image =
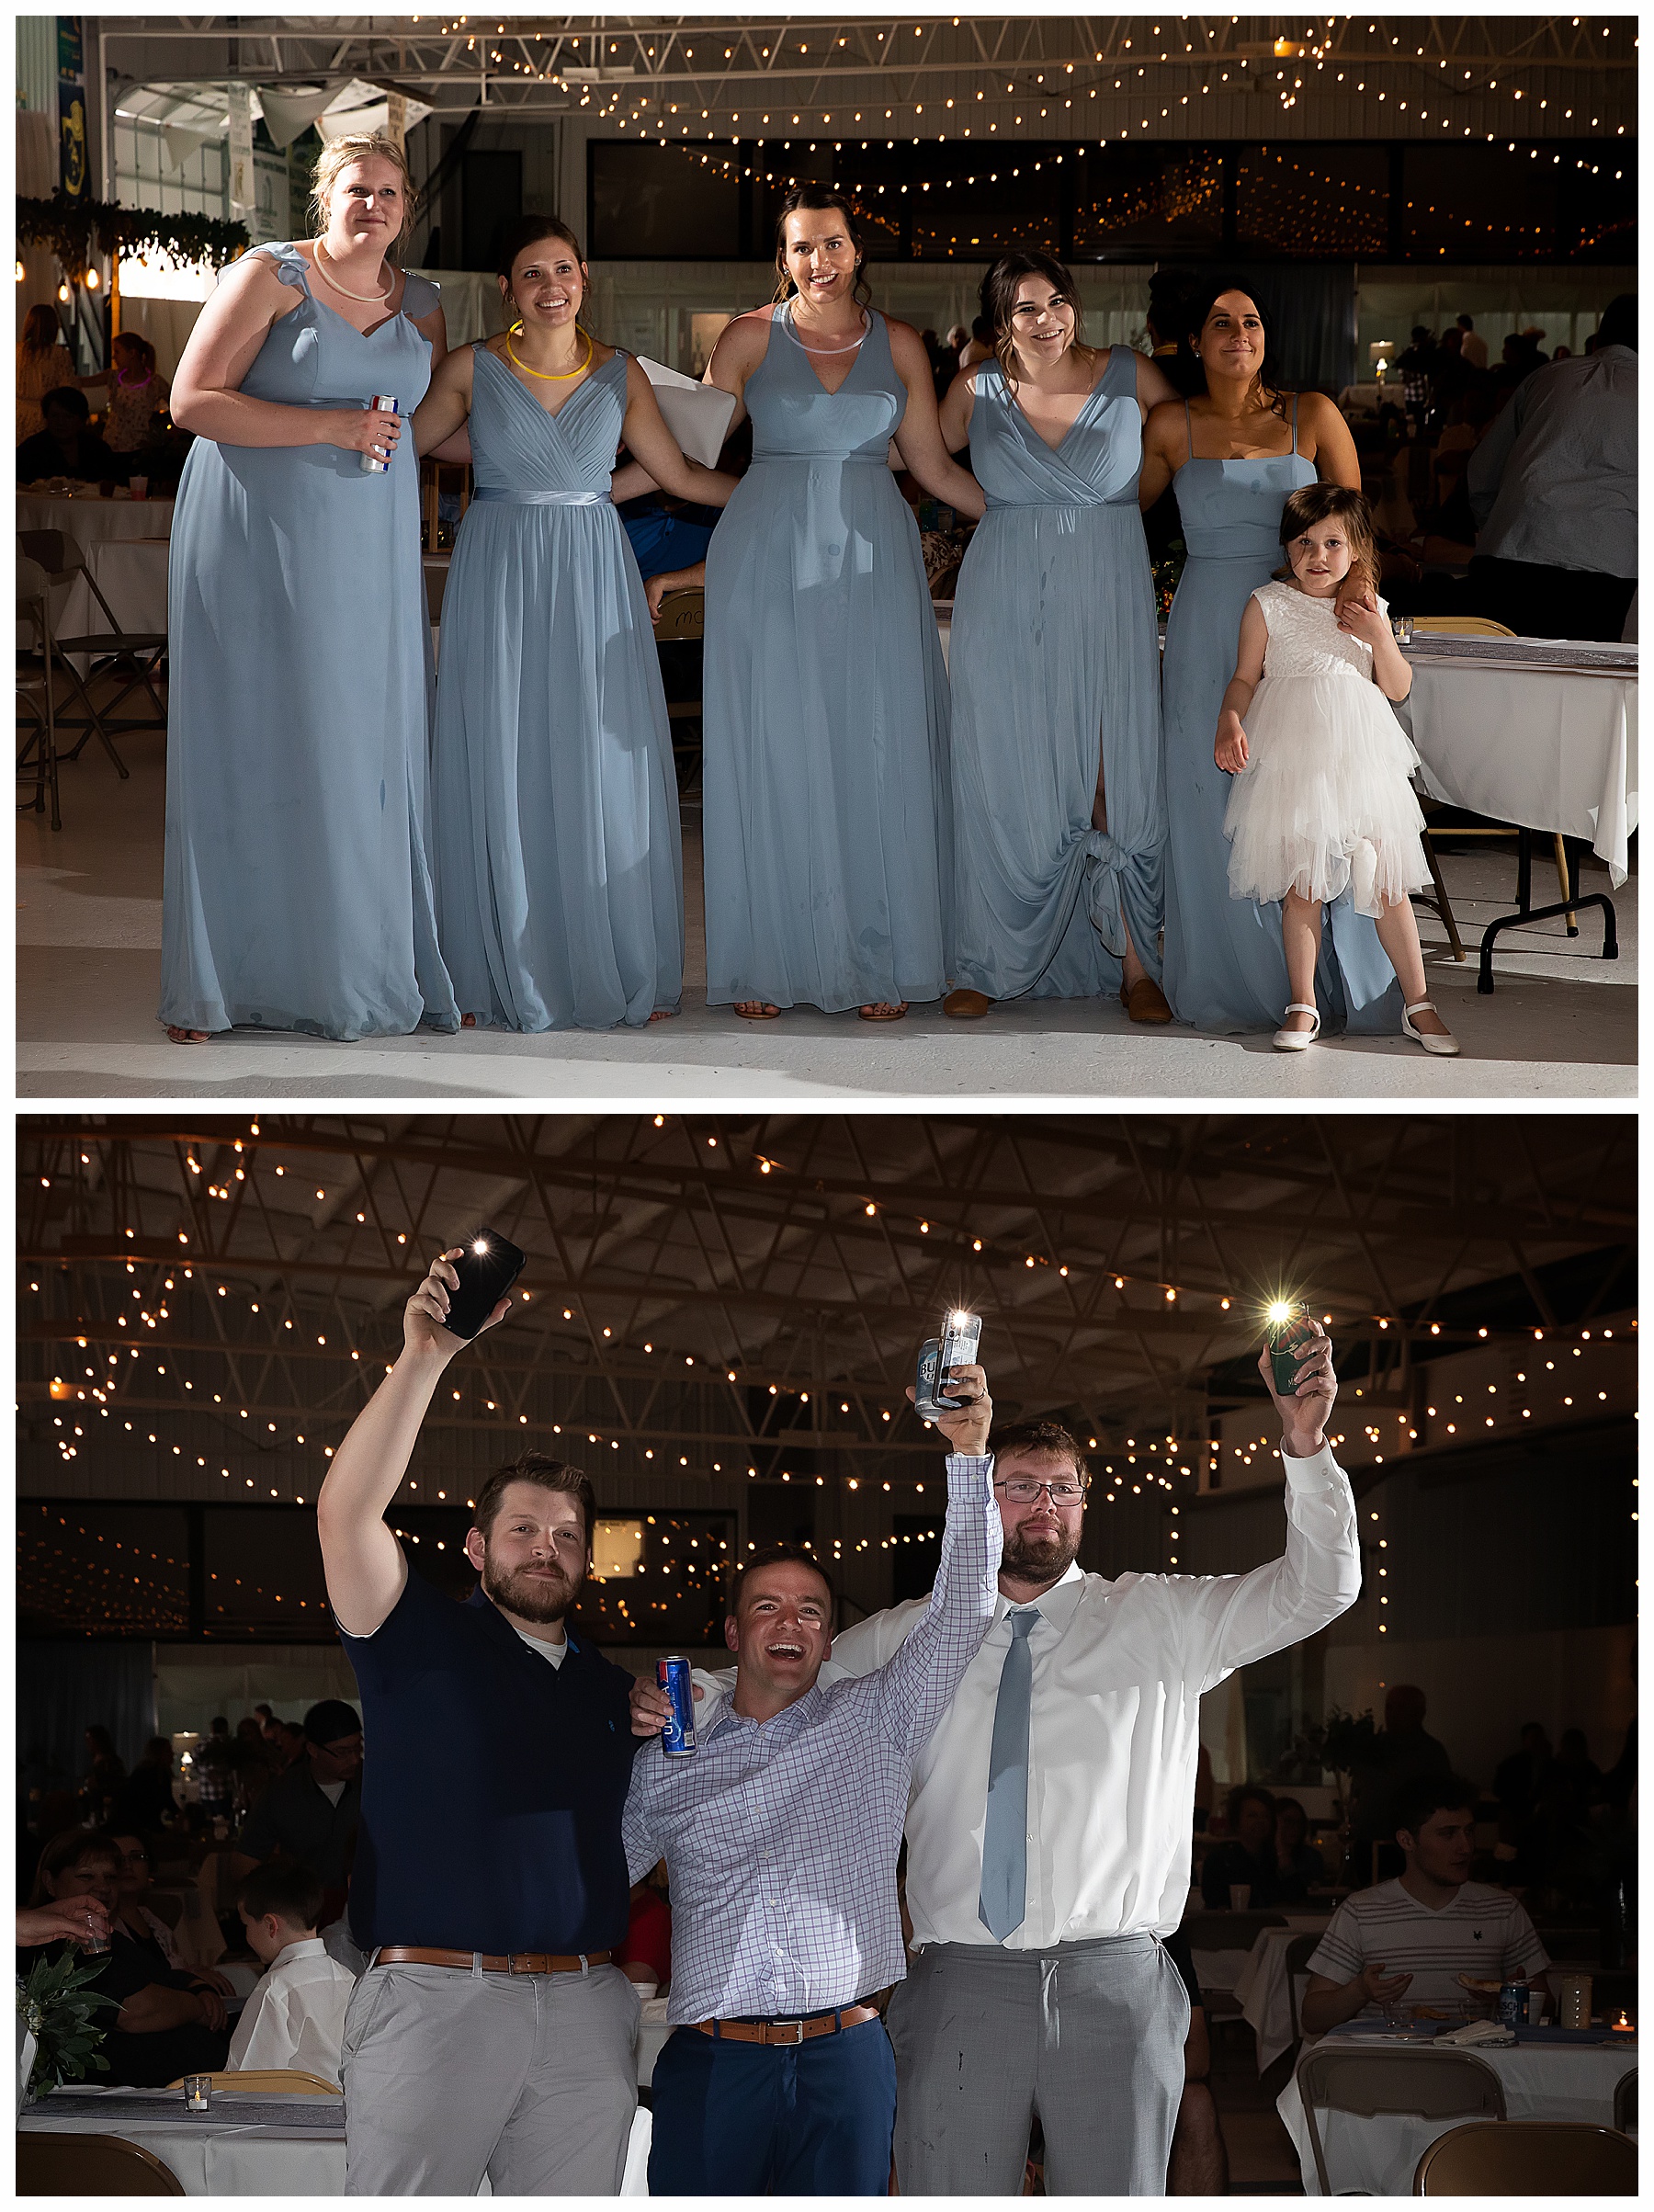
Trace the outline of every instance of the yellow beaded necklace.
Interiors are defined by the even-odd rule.
[[[511,344],[511,335],[509,330],[505,337],[505,351],[512,364],[520,370],[541,380],[572,380],[584,372],[591,363],[595,348],[590,333],[582,333],[586,338],[587,352],[584,357],[572,372],[542,372],[534,369],[517,357]],[[518,331],[523,327],[520,321],[510,328]]]

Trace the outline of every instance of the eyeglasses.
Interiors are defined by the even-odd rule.
[[[1083,1495],[1083,1486],[1076,1480],[1039,1481],[1021,1479],[994,1484],[994,1488],[1012,1502],[1021,1503],[1034,1503],[1043,1491],[1048,1494],[1052,1504],[1057,1506],[1071,1505],[1081,1501]]]

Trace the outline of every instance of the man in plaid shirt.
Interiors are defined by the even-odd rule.
[[[778,1546],[751,1560],[741,1578],[725,1637],[738,1659],[734,1694],[691,1755],[669,1759],[643,1747],[635,1761],[622,1829],[632,1879],[666,1857],[673,1911],[672,2035],[654,2067],[651,2195],[886,2195],[897,2096],[893,2055],[874,1997],[906,1971],[894,1877],[913,1761],[951,1698],[994,1613],[1002,1534],[986,1446],[992,1410],[980,1367],[962,1367],[948,1387],[962,1406],[936,1424],[949,1442],[948,1502],[938,1573],[926,1617],[884,1668],[823,1690],[816,1679],[831,1648],[833,1590],[822,1569],[801,1548]]]

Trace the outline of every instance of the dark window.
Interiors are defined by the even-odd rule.
[[[1237,149],[1235,153],[1237,245],[1241,254],[1286,254],[1298,257],[1384,255],[1388,244],[1389,168],[1388,149],[1381,146],[1330,146],[1287,142]]]
[[[203,1626],[210,1636],[326,1639],[335,1632],[328,1606],[314,1513],[278,1506],[209,1506],[203,1515],[205,1581]]]
[[[1410,258],[1487,261],[1551,257],[1558,250],[1558,149],[1408,145],[1403,153],[1403,239]]]
[[[941,1528],[946,1508],[941,1500],[933,1514],[896,1513],[892,1517],[892,1605],[928,1594],[933,1587],[939,1561]]]
[[[1094,258],[1127,249],[1216,253],[1221,247],[1223,215],[1223,154],[1215,149],[1160,146],[1095,150],[1085,156],[1073,214],[1073,253],[1077,258]]]
[[[17,1625],[23,1635],[136,1638],[181,1635],[187,1628],[188,1571],[188,1517],[180,1506],[104,1505],[74,1500],[18,1502]]]
[[[590,147],[590,253],[595,259],[731,259],[740,254],[740,177],[733,149],[722,144],[717,150],[595,142]]]
[[[504,227],[522,213],[522,154],[513,150],[467,151],[461,157],[462,245],[460,267],[468,270],[493,273],[497,268],[499,245]]]

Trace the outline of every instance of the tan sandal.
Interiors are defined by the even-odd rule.
[[[905,1017],[909,1010],[908,1002],[878,1002],[859,1006],[858,1016],[865,1021],[878,1023],[893,1022]]]

